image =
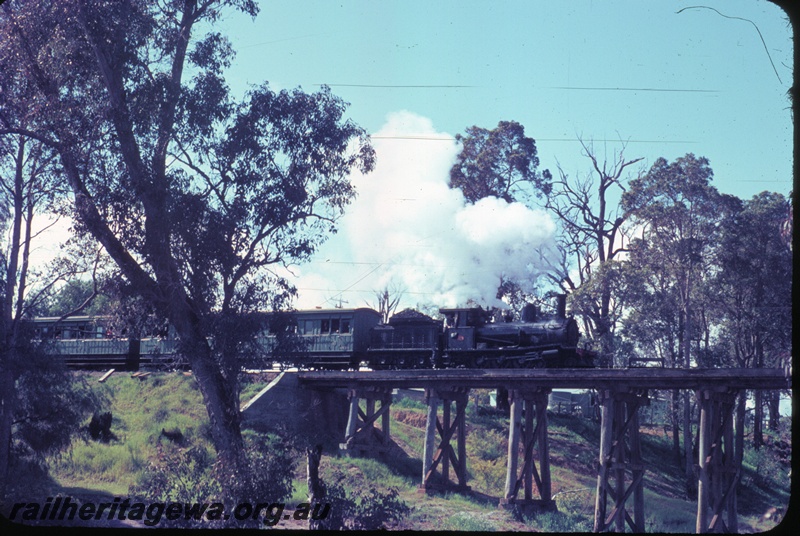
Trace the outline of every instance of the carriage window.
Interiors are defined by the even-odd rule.
[[[321,321],[321,333],[326,334],[330,332],[330,321],[329,319],[325,319]]]
[[[340,328],[340,333],[345,334],[351,333],[350,332],[350,324],[351,320],[349,319],[341,319]]]
[[[319,320],[305,320],[304,323],[303,334],[307,335],[318,334],[320,333],[321,324]]]
[[[332,319],[331,322],[331,333],[336,334],[340,333],[340,320],[338,319]]]

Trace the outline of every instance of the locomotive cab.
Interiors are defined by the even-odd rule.
[[[471,308],[442,308],[438,310],[445,318],[444,330],[445,344],[447,348],[456,350],[463,349],[474,349],[476,344],[476,330],[487,323],[491,314],[479,307],[473,307]]]

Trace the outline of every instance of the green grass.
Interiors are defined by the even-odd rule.
[[[103,384],[95,383],[93,387],[106,394],[110,406],[103,410],[112,412],[113,418],[111,430],[117,439],[106,444],[77,437],[68,451],[50,460],[50,471],[53,478],[72,486],[90,487],[108,493],[120,493],[136,482],[155,455],[158,443],[168,441],[160,435],[163,430],[180,430],[187,443],[198,444],[211,451],[207,415],[194,379],[178,373],[157,373],[140,380],[131,378],[125,373],[113,375]]]
[[[489,532],[497,530],[495,523],[489,520],[484,516],[471,512],[458,512],[447,520],[443,528],[447,530],[462,531],[476,531]]]
[[[392,404],[393,408],[398,409],[408,409],[421,410],[426,411],[427,407],[423,401],[419,400],[409,397],[398,397]]]
[[[271,382],[273,375],[257,374],[247,374],[243,376],[240,391],[240,401],[243,405],[252,398]]]
[[[694,533],[696,528],[696,502],[678,498],[658,497],[646,490],[645,495],[645,528],[646,532],[681,533]],[[652,506],[648,510],[647,505]]]

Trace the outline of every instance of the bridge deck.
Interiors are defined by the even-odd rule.
[[[791,389],[791,379],[783,369],[689,369],[631,368],[627,369],[495,369],[473,370],[462,369],[442,370],[350,371],[298,372],[298,380],[304,385],[323,388],[362,385],[391,388],[409,387],[428,388],[440,388],[445,385],[450,387],[523,389],[537,387],[556,388],[617,389],[623,388],[660,389],[696,389],[713,385],[733,389]]]

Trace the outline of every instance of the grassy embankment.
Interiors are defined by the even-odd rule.
[[[505,481],[507,442],[507,419],[493,412],[478,412],[476,404],[468,404],[467,449],[470,494],[447,492],[427,495],[418,491],[426,406],[411,399],[400,399],[393,404],[392,435],[407,456],[394,456],[385,463],[377,460],[324,456],[321,468],[323,479],[340,482],[350,490],[395,489],[413,511],[396,527],[417,530],[504,530],[591,531],[592,525],[599,425],[591,420],[568,416],[550,415],[549,430],[553,491],[558,511],[529,518],[514,517],[513,512],[496,508]],[[136,484],[165,439],[161,430],[181,430],[185,444],[211,450],[207,417],[193,378],[179,373],[157,373],[139,381],[126,374],[115,374],[103,384],[93,382],[107,397],[114,418],[111,430],[117,439],[105,444],[77,437],[69,451],[48,460],[50,476],[24,475],[16,479],[13,493],[20,497],[39,498],[60,495],[114,498],[127,495],[129,487]],[[682,471],[672,457],[670,440],[655,430],[646,430],[642,453],[646,463],[645,506],[648,532],[693,532],[696,503],[686,499]],[[761,518],[774,507],[783,512],[789,500],[788,461],[780,461],[774,449],[768,447],[759,452],[747,451],[739,493],[740,531],[763,531],[774,526],[775,516],[767,520]],[[297,460],[294,493],[286,504],[298,504],[306,500],[304,459]],[[241,399],[246,400],[265,384],[256,382],[245,385]],[[779,439],[771,436],[771,445]]]

